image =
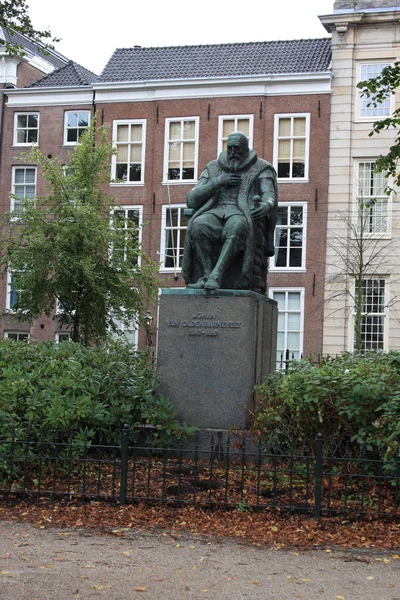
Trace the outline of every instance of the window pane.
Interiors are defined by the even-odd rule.
[[[298,292],[292,292],[288,293],[288,310],[300,310],[300,293]]]
[[[237,125],[237,129],[238,131],[244,133],[248,138],[249,136],[249,119],[239,119]]]
[[[296,162],[303,162],[305,157],[305,140],[299,140],[295,139],[294,141],[293,139],[293,160]]]
[[[194,139],[195,137],[195,122],[193,121],[185,121],[184,124],[184,136],[183,134],[184,139]]]
[[[17,118],[17,128],[26,128],[27,124],[27,115],[18,115]]]
[[[172,140],[177,140],[181,139],[181,123],[179,122],[170,122],[169,127],[169,139]]]
[[[142,124],[135,124],[131,126],[131,140],[134,141],[142,141]]]
[[[300,330],[300,313],[289,313],[288,316],[288,329],[293,331]]]
[[[291,149],[291,144],[290,140],[279,140],[278,145],[278,160],[279,162],[283,161],[287,161],[290,157]]]
[[[132,145],[131,148],[131,161],[134,162],[141,162],[142,156],[142,146],[141,144],[139,145]]]
[[[78,124],[78,113],[68,113],[67,116],[67,127],[76,128]]]
[[[129,139],[129,126],[127,125],[118,125],[117,128],[117,142],[127,142]]]
[[[234,120],[230,120],[224,119],[223,122],[223,134],[222,134],[224,138],[228,137],[229,134],[235,131],[234,130],[235,125]]]
[[[278,305],[278,310],[283,310],[285,309],[286,299],[286,294],[283,292],[274,292],[273,297],[274,300],[277,301]]]
[[[26,143],[27,139],[27,132],[24,130],[18,130],[17,133],[16,140],[18,144]]]
[[[34,182],[35,180],[35,169],[29,168],[30,169],[26,169],[26,182],[29,183]]]
[[[15,182],[18,183],[23,183],[25,180],[25,169],[20,168],[16,168],[15,171]]]
[[[116,178],[119,179],[126,181],[127,179],[127,175],[128,169],[127,164],[117,164],[116,167]]]
[[[28,127],[33,128],[37,128],[38,124],[38,119],[37,115],[28,115]]]
[[[127,162],[128,160],[128,147],[129,146],[121,144],[123,145],[118,145],[117,150],[117,155],[116,155],[118,163],[119,162]]]
[[[141,165],[139,164],[132,164],[131,163],[129,172],[130,174],[130,181],[140,181],[141,179]]]
[[[305,118],[294,118],[294,122],[293,131],[294,136],[305,136],[306,134],[306,122]]]
[[[67,142],[77,142],[78,138],[78,130],[74,129],[68,129],[67,132]]]
[[[289,137],[291,134],[291,119],[289,118],[280,118],[279,120],[279,124],[278,135],[281,136],[285,136]]]

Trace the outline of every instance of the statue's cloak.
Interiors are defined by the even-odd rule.
[[[265,218],[265,250],[266,256],[272,256],[274,252],[274,230],[276,217],[277,195],[277,188],[276,173],[274,167],[266,161],[258,158],[254,150],[250,150],[248,157],[235,172],[242,176],[237,203],[246,218],[247,226],[246,244],[241,271],[241,275],[235,287],[242,289],[251,289],[255,241],[254,223],[251,217],[251,210],[253,206],[253,196],[259,193],[257,182],[260,177],[270,178],[273,182],[275,191],[275,207],[273,212]],[[193,282],[194,253],[191,229],[196,218],[219,204],[219,191],[194,213],[188,224],[182,264],[182,274],[187,285]],[[225,172],[232,172],[226,150],[220,154],[218,159],[209,163],[200,177],[208,180],[219,176]]]

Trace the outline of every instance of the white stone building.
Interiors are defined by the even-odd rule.
[[[394,129],[369,137],[374,121],[389,115],[399,106],[400,96],[398,92],[377,108],[370,107],[356,86],[358,82],[376,76],[386,66],[400,59],[400,0],[335,0],[333,14],[320,17],[322,23],[332,35],[332,83],[330,140],[326,287],[325,291],[324,354],[333,354],[353,350],[355,338],[354,327],[356,275],[362,273],[364,300],[361,333],[364,349],[400,349],[400,195],[394,192],[388,197],[384,192],[386,181],[384,175],[374,173],[374,160],[386,153],[397,137]]]

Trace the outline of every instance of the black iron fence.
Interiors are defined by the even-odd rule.
[[[330,455],[320,434],[303,452],[283,451],[274,447],[263,438],[256,440],[239,433],[203,431],[190,441],[165,444],[155,431],[149,434],[141,429],[130,432],[127,426],[113,443],[104,443],[100,440],[90,440],[87,436],[63,438],[56,431],[52,437],[44,434],[38,439],[13,435],[0,440],[0,498],[10,501],[21,498],[34,500],[40,498],[75,500],[102,500],[121,504],[143,502],[173,506],[191,505],[248,511],[254,509],[277,509],[319,517],[343,514],[353,517],[400,518],[400,451],[391,458],[369,453],[361,448],[356,454]]]

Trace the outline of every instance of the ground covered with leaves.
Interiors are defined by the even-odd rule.
[[[63,503],[50,505],[44,501],[35,504],[23,502],[0,505],[0,520],[26,522],[42,529],[50,527],[95,528],[116,535],[124,536],[130,529],[148,530],[170,535],[178,539],[187,533],[215,538],[222,537],[230,537],[250,544],[280,548],[322,548],[328,551],[330,547],[392,549],[400,548],[400,522],[380,520],[346,520],[342,518],[327,518],[315,519],[300,515],[290,515],[276,511],[257,511],[249,512],[200,509],[192,506],[177,508],[161,506],[150,507],[145,504],[118,506],[100,502],[80,503]],[[393,558],[400,559],[399,555],[394,553]]]

